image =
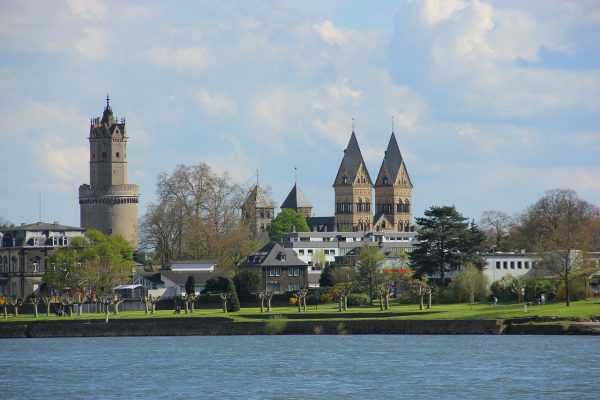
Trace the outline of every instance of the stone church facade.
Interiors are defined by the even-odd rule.
[[[79,186],[80,222],[82,228],[94,228],[106,234],[120,234],[136,248],[138,244],[138,234],[137,223],[139,196],[139,189],[138,185],[128,183],[127,168],[127,140],[125,120],[118,121],[114,115],[107,96],[107,101],[102,118],[96,118],[91,121],[89,134],[90,154],[90,183]]]
[[[335,229],[347,231],[411,231],[412,211],[412,190],[413,186],[409,176],[408,171],[396,140],[395,134],[392,132],[376,181],[372,182],[354,132],[352,133],[333,184],[335,200],[335,214],[334,219]],[[375,189],[375,205],[373,208],[373,189]]]

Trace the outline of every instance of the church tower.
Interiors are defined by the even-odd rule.
[[[248,224],[253,231],[258,234],[265,231],[270,225],[274,218],[275,204],[269,197],[267,194],[257,183],[247,196],[241,208],[242,214],[242,221],[246,224]]]
[[[280,208],[282,209],[291,209],[303,215],[306,219],[312,217],[312,205],[307,199],[296,183],[282,204]]]
[[[376,214],[374,220],[374,230],[383,231],[406,231],[410,230],[412,215],[411,205],[412,197],[412,184],[404,161],[399,149],[394,132],[392,132],[375,184],[375,190]]]
[[[89,137],[90,149],[90,184],[84,184],[79,187],[80,223],[82,228],[94,228],[106,234],[120,234],[136,248],[138,244],[137,213],[139,198],[139,185],[128,184],[127,173],[127,141],[125,120],[117,121],[109,104],[109,99],[107,95],[106,104],[102,118],[96,118],[91,121]]]
[[[338,230],[363,231],[369,231],[372,226],[372,189],[373,185],[361,153],[354,131],[353,131],[346,149],[333,185],[335,196],[335,225]]]

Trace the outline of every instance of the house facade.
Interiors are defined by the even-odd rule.
[[[308,275],[308,264],[299,259],[293,249],[283,247],[280,243],[270,242],[255,253],[250,254],[246,259],[238,264],[238,269],[248,269],[255,272],[260,278],[260,286],[261,290],[267,290],[275,292],[283,292],[301,289],[309,286]]]
[[[200,294],[209,279],[216,276],[225,276],[222,272],[216,269],[216,263],[213,261],[177,261],[163,269],[156,271],[144,271],[143,268],[138,268],[133,277],[132,283],[135,285],[141,285],[145,287],[147,291],[154,291],[161,294],[161,297],[166,298],[180,297],[186,293],[185,286],[189,276],[193,276],[195,285],[194,290],[196,294]]]
[[[55,267],[48,262],[48,257],[54,254],[55,249],[69,244],[73,238],[83,236],[86,229],[62,225],[57,222],[51,223],[38,222],[31,224],[25,224],[0,230],[0,295],[13,296],[24,298],[32,294],[39,294],[43,288],[42,278],[47,269]]]

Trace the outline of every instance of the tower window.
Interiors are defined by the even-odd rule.
[[[102,158],[105,159],[107,158],[107,153],[106,152],[102,152]]]
[[[95,159],[95,153],[92,154],[92,159]]]
[[[120,154],[119,152],[116,152],[116,158],[119,158]]]

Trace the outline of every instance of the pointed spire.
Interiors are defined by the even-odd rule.
[[[300,208],[312,208],[312,204],[308,200],[300,189],[296,183],[284,201],[281,206],[282,209],[286,208],[296,210],[296,211]]]
[[[344,151],[344,155],[339,169],[338,174],[339,175],[342,168],[345,165],[348,172],[348,177],[349,183],[353,183],[360,168],[361,164],[365,164],[355,133],[353,131],[347,146]],[[368,183],[372,182],[367,170]]]
[[[106,124],[111,125],[115,123],[116,123],[116,121],[111,108],[110,105],[110,99],[108,93],[107,94],[106,101],[106,105],[101,122],[102,124]]]

